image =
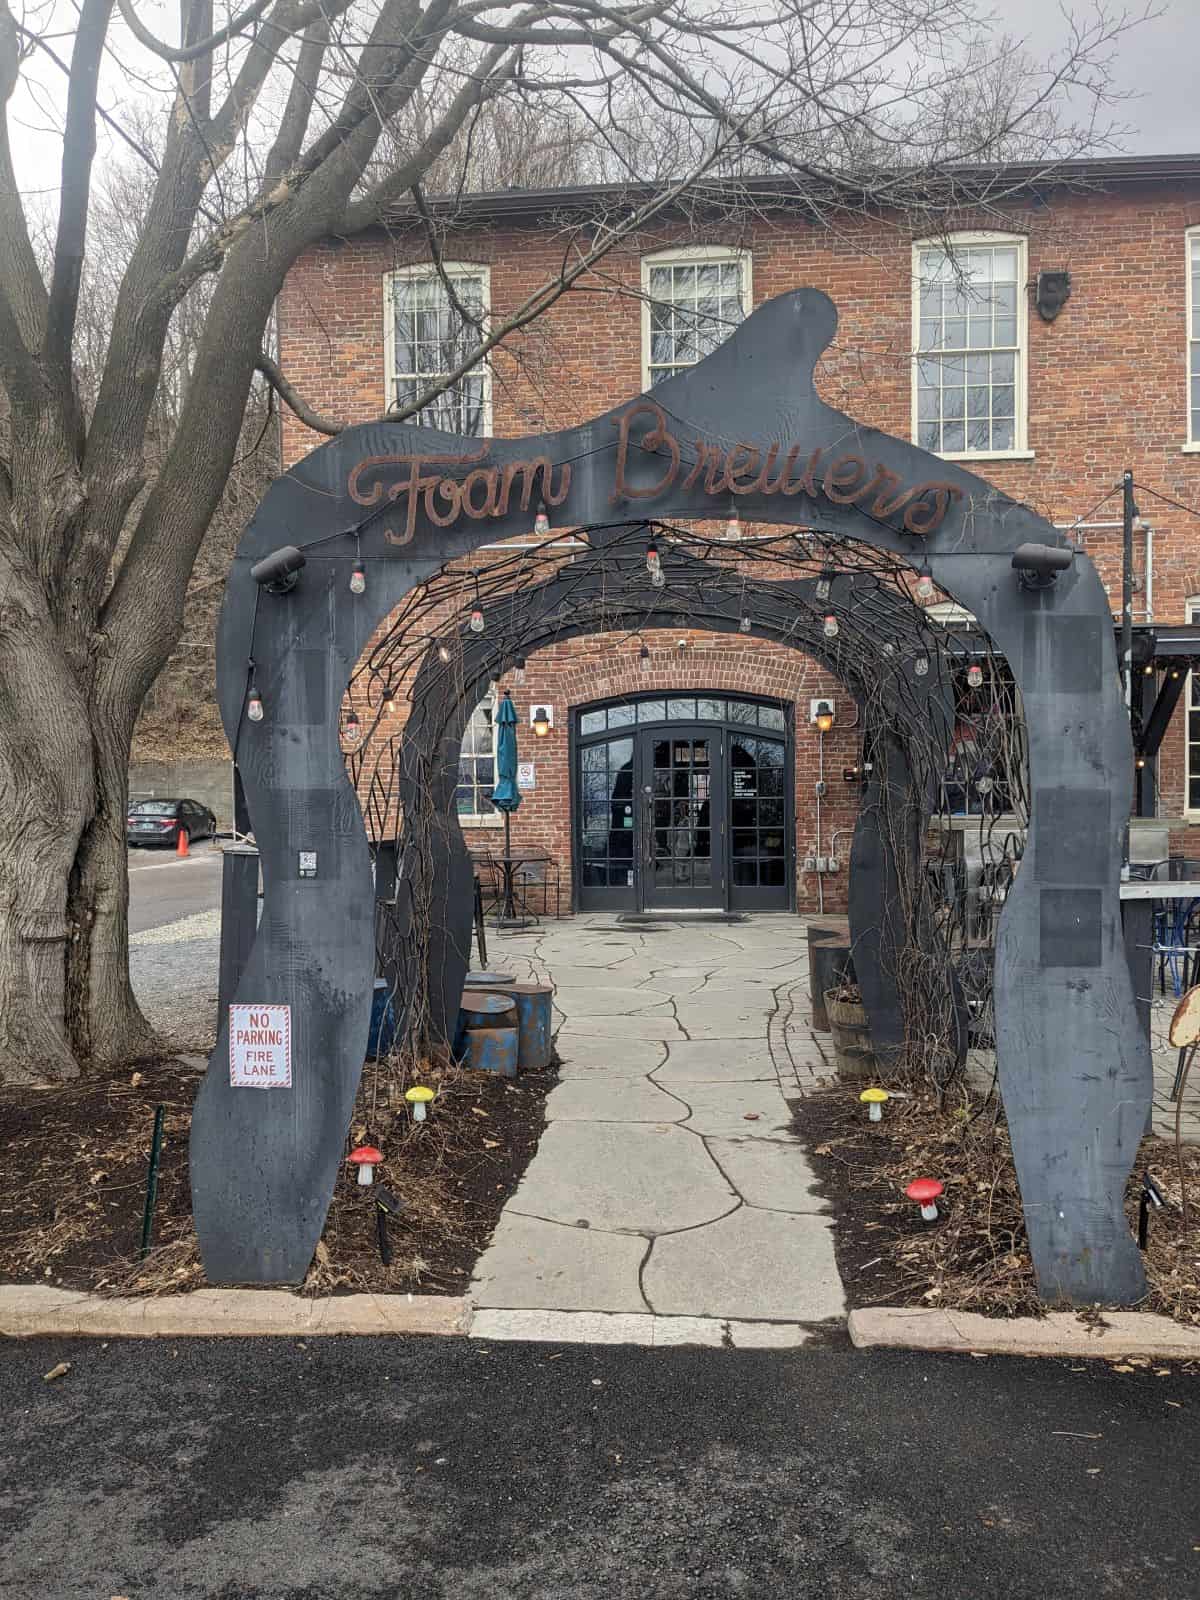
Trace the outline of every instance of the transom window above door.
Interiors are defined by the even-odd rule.
[[[726,722],[746,726],[755,726],[781,732],[787,727],[782,705],[713,695],[684,695],[652,696],[582,711],[579,716],[578,734],[584,737],[631,726],[667,722]]]
[[[749,252],[729,248],[699,246],[647,256],[642,263],[643,311],[643,383],[646,388],[688,369],[722,343],[748,314],[751,307],[751,260]]]
[[[409,405],[438,380],[448,377],[479,344],[489,310],[490,278],[487,267],[445,263],[440,274],[430,265],[398,269],[385,277],[385,362],[388,409]],[[475,437],[491,430],[491,371],[486,361],[459,378],[408,420],[417,424]]]
[[[1004,457],[1026,451],[1027,301],[1024,289],[1027,276],[1025,240],[1014,236],[955,238],[942,245],[917,245],[914,249],[914,305],[913,438],[920,447],[950,457]]]

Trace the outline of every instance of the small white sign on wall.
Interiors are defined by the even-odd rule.
[[[290,1005],[231,1005],[229,1037],[230,1049],[230,1082],[233,1087],[270,1088],[292,1088]]]
[[[534,790],[536,786],[536,764],[532,761],[518,762],[517,773],[517,783],[519,791]]]

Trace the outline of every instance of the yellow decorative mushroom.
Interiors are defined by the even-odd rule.
[[[882,1121],[883,1107],[890,1097],[887,1091],[878,1087],[870,1087],[861,1092],[859,1097],[860,1101],[868,1106],[869,1121]]]
[[[406,1090],[405,1098],[410,1107],[413,1120],[417,1122],[423,1122],[427,1117],[427,1106],[435,1097],[435,1091],[429,1087],[418,1085]]]

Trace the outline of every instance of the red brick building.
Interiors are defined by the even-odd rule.
[[[1135,620],[1169,624],[1200,620],[1200,519],[1177,507],[1200,507],[1200,156],[1078,162],[1050,183],[1019,167],[987,174],[992,200],[960,215],[951,234],[923,240],[900,218],[858,216],[818,228],[789,184],[760,184],[754,206],[681,216],[620,247],[439,403],[428,419],[461,432],[518,436],[584,421],[697,359],[762,300],[801,285],[823,289],[839,306],[839,332],[816,376],[820,394],[857,418],[953,458],[1075,533],[1120,606],[1122,469],[1165,499],[1138,492]],[[515,839],[556,859],[566,906],[705,904],[805,910],[842,903],[846,868],[819,881],[803,867],[808,856],[845,858],[858,792],[841,774],[860,757],[847,694],[803,653],[743,637],[683,630],[557,643],[531,656],[511,688],[522,724],[522,754],[535,768],[513,825]],[[621,192],[581,190],[475,196],[444,219],[438,246],[458,307],[432,265],[426,228],[402,215],[386,233],[325,241],[304,255],[288,277],[277,313],[282,367],[312,407],[347,421],[370,420],[444,371],[467,314],[501,322],[561,268],[570,220],[621,202]],[[1172,823],[1172,849],[1200,850],[1200,703],[1189,687],[1152,772],[1156,813]],[[726,821],[722,844],[707,827],[659,869],[642,851],[632,781],[653,771],[668,789]],[[488,710],[482,707],[465,741],[459,807],[472,849],[495,841]],[[320,441],[290,416],[284,427],[285,465]],[[833,699],[836,723],[823,742],[810,716],[815,697]],[[1052,274],[1069,274],[1069,296],[1054,315]],[[553,716],[547,736],[534,738],[529,717],[539,707]],[[827,787],[817,826],[816,770],[822,753]]]

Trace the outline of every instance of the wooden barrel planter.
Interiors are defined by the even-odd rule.
[[[835,933],[822,942],[813,942],[810,946],[810,994],[813,1031],[830,1032],[825,1004],[825,995],[828,990],[838,987],[843,981],[854,982],[856,978],[848,934]]]
[[[854,1080],[875,1076],[878,1072],[878,1064],[872,1047],[866,1011],[860,1000],[845,998],[846,991],[843,986],[826,990],[824,1000],[834,1047],[839,1079]]]

